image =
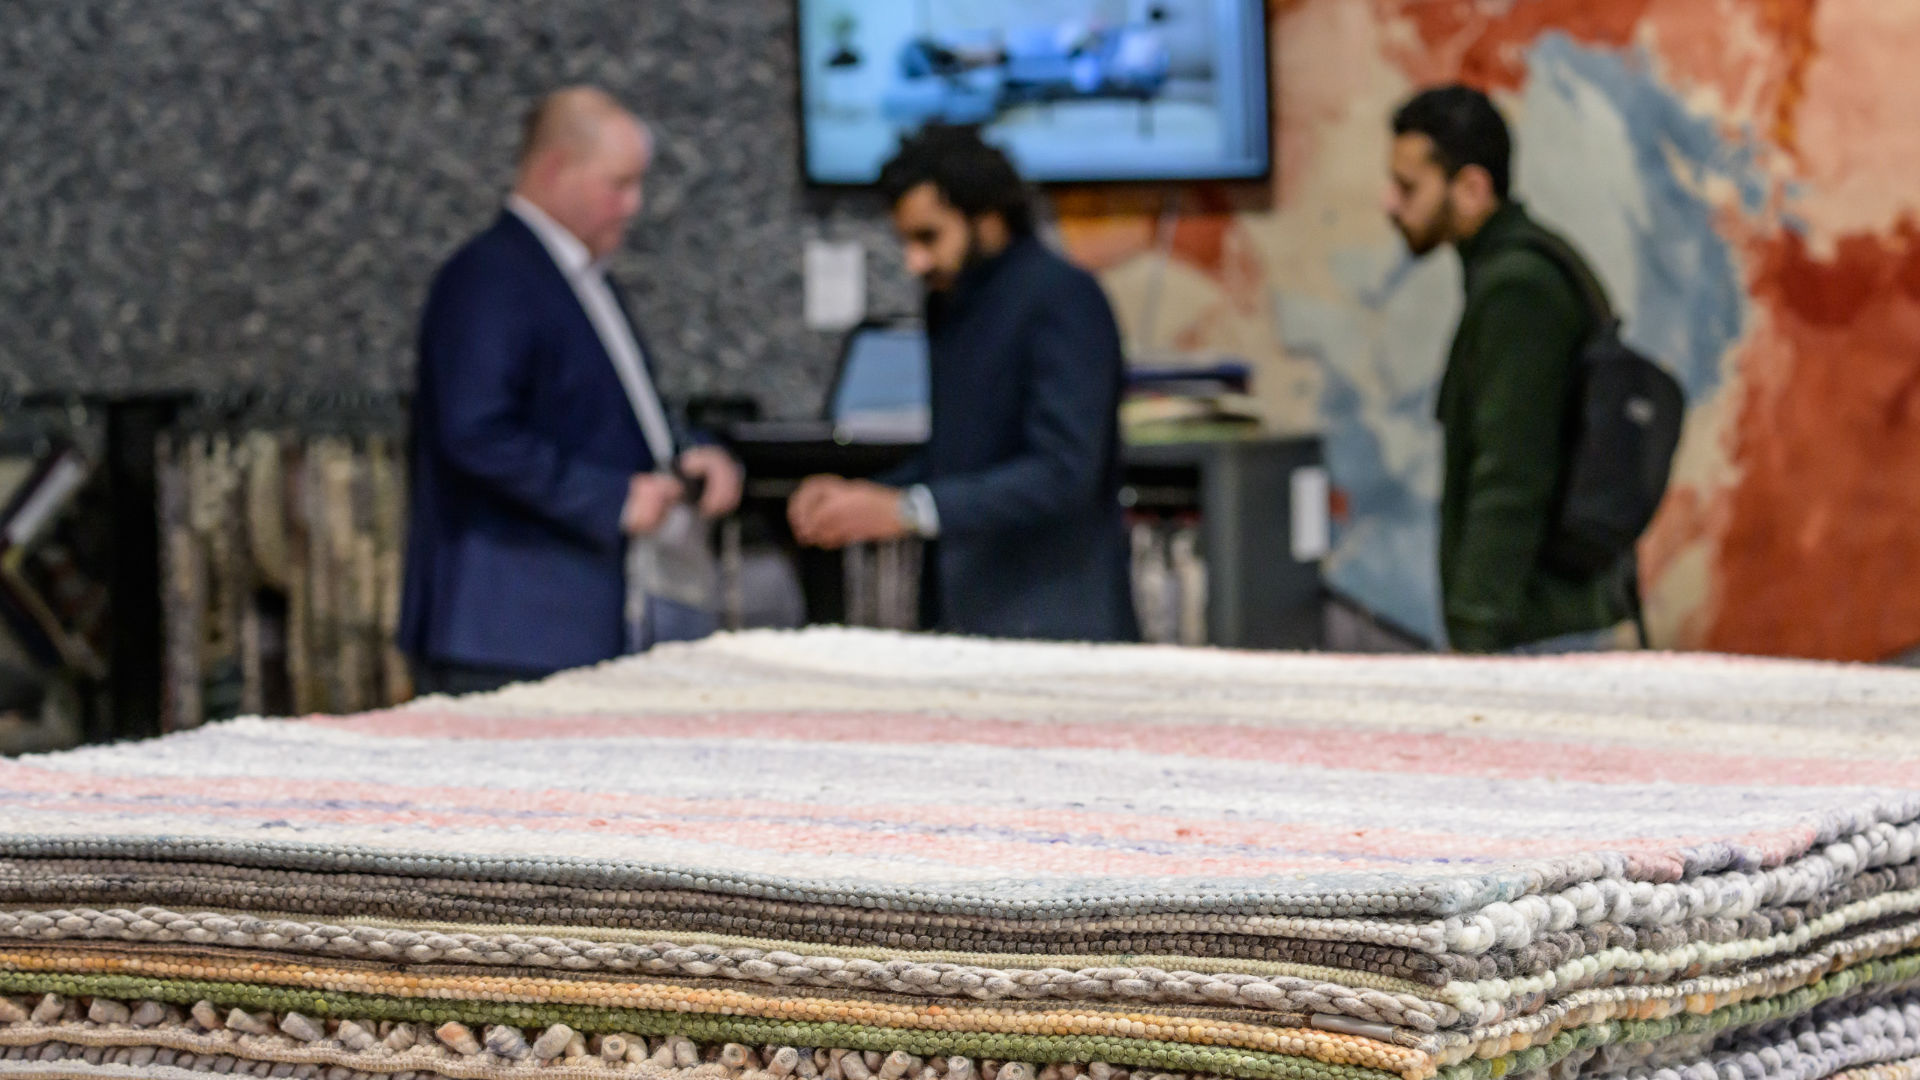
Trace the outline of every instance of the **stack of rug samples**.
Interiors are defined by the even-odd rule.
[[[724,637],[489,695],[346,717],[226,722],[160,740],[0,762],[0,1076],[601,1077],[874,1080],[1149,1080],[1168,1075],[1274,1080],[1483,1080],[1535,1076],[1694,1080],[1906,1080],[1920,1075],[1920,675],[1863,668],[1656,655],[1533,660],[1373,659],[996,643],[817,630]]]

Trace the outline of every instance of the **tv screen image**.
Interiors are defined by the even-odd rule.
[[[1270,165],[1265,11],[1263,0],[798,0],[805,176],[815,185],[870,185],[903,136],[930,122],[980,125],[986,138],[1005,149],[1028,180],[1041,182],[1263,178]]]

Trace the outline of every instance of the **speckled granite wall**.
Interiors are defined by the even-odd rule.
[[[751,392],[776,416],[807,412],[820,400],[836,339],[801,327],[801,248],[810,232],[870,240],[874,308],[900,310],[913,304],[878,212],[863,207],[811,208],[798,179],[790,0],[559,0],[527,5],[475,0],[165,0],[0,0],[0,383],[15,388],[281,387],[397,389],[410,382],[415,315],[433,269],[460,241],[489,222],[508,183],[519,118],[531,98],[552,85],[584,80],[606,86],[655,124],[661,150],[646,209],[615,269],[636,300],[669,392]]]

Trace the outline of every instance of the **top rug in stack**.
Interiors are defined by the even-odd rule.
[[[342,718],[234,721],[157,741],[0,762],[0,1076],[603,1077],[877,1080],[1151,1080],[1165,1073],[1267,1080],[1486,1080],[1527,1074],[1687,1080],[1920,1080],[1920,677],[1906,672],[1710,658],[1629,656],[1552,660],[1368,659],[994,643],[818,630],[724,637],[493,694]]]

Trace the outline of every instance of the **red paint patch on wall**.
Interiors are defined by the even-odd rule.
[[[1762,30],[1775,42],[1779,66],[1778,81],[1773,94],[1772,139],[1781,148],[1791,151],[1797,146],[1796,118],[1798,107],[1804,97],[1807,72],[1813,61],[1817,48],[1814,29],[1819,0],[1746,0],[1756,8]]]
[[[1173,257],[1218,282],[1237,311],[1244,316],[1257,310],[1265,297],[1266,270],[1247,231],[1247,222],[1237,213],[1230,197],[1215,185],[1201,185],[1183,191],[1170,244]]]
[[[1085,268],[1096,272],[1112,268],[1153,249],[1157,227],[1153,212],[1136,193],[1118,194],[1098,189],[1071,189],[1055,193],[1054,208],[1064,245],[1073,261]]]
[[[1417,45],[1390,49],[1394,59],[1418,85],[1460,81],[1491,91],[1518,89],[1526,77],[1525,50],[1546,32],[1558,31],[1582,43],[1618,47],[1629,43],[1652,0],[1529,0],[1519,3],[1489,5],[1477,0],[1374,0],[1379,18],[1410,24],[1418,39]]]
[[[1241,190],[1211,183],[1175,188],[1151,189],[1140,188],[1064,190],[1055,195],[1055,208],[1064,243],[1075,263],[1094,271],[1110,269],[1165,244],[1170,258],[1215,280],[1242,316],[1259,311],[1266,294],[1266,268],[1248,231],[1246,212],[1260,208]],[[1163,214],[1170,233],[1161,234]]]
[[[1920,642],[1920,229],[1909,221],[1889,236],[1857,235],[1842,239],[1832,257],[1816,257],[1797,234],[1785,234],[1755,245],[1752,295],[1768,311],[1770,327],[1745,357],[1748,380],[1734,447],[1742,478],[1730,494],[1705,645],[1727,651],[1859,660],[1879,660]]]
[[[1715,544],[1726,532],[1728,500],[1710,497],[1693,488],[1677,487],[1670,491],[1657,516],[1638,546],[1639,564],[1643,596],[1657,597],[1656,587],[1665,576],[1677,566],[1688,549],[1699,543]],[[1655,642],[1656,647],[1680,649],[1702,649],[1707,636],[1705,612],[1712,607],[1711,596],[1704,601],[1688,607],[1666,631],[1670,636]]]
[[[1750,121],[1772,144],[1790,152],[1797,148],[1798,110],[1805,97],[1808,72],[1817,55],[1816,18],[1820,0],[1655,0],[1647,14],[1646,29],[1663,63],[1667,81],[1676,88],[1710,86],[1738,115],[1723,117],[1732,128]]]
[[[1204,212],[1181,214],[1177,219],[1172,240],[1172,249],[1175,256],[1210,275],[1218,277],[1224,269],[1229,235],[1235,224],[1230,214]]]

